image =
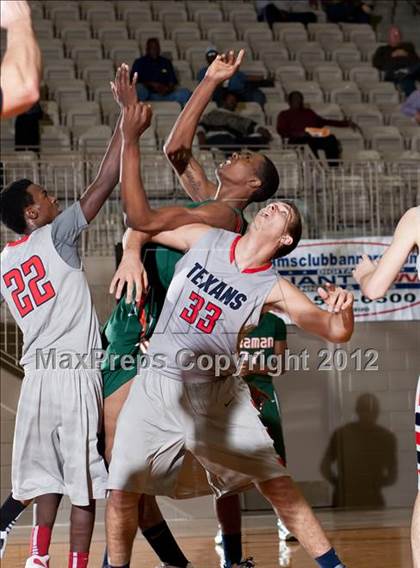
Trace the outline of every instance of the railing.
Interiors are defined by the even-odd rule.
[[[316,159],[306,146],[264,151],[276,165],[280,178],[279,189],[274,199],[288,198],[294,200],[300,209],[304,218],[304,238],[323,238],[372,235],[392,235],[397,221],[405,210],[420,203],[420,164],[414,160],[394,162],[372,161],[349,162],[338,161],[333,168]],[[74,202],[83,190],[94,179],[101,156],[96,156],[83,159],[70,153],[50,160],[41,160],[31,153],[21,153],[19,157],[2,155],[0,175],[4,185],[18,178],[27,177],[55,192],[64,207]],[[115,244],[121,241],[124,229],[118,186],[95,220],[83,235],[81,241],[81,256],[113,256]],[[142,158],[142,176],[153,207],[178,203],[186,203],[187,199],[164,156],[156,152],[146,152]],[[1,308],[0,345],[0,355],[2,362],[16,369],[21,353],[21,335],[4,303]],[[200,151],[197,156],[209,177],[215,181],[215,167],[224,159],[225,152]],[[2,246],[9,240],[14,240],[17,236],[2,227],[1,236]],[[249,220],[264,204],[253,204],[245,211]]]
[[[306,237],[317,238],[347,235],[372,235],[391,234],[398,219],[406,209],[420,203],[420,164],[415,160],[393,162],[373,161],[338,161],[335,167],[329,167],[323,162],[315,159],[306,146],[264,150],[265,154],[274,162],[279,173],[280,183],[275,199],[287,198],[295,201],[303,213]],[[49,160],[36,159],[31,153],[22,153],[19,157],[3,155],[0,175],[3,186],[20,177],[26,177],[54,192],[64,208],[74,202],[95,176],[101,156],[94,156],[81,160],[78,155],[69,154]],[[124,230],[118,186],[81,240],[81,254],[87,256],[113,256],[114,244],[120,241]],[[187,199],[163,153],[149,151],[142,156],[142,177],[151,202],[154,207],[183,202]],[[210,179],[215,180],[215,170],[218,164],[225,159],[224,151],[200,151],[197,156]],[[15,239],[16,235],[2,228],[2,242]],[[246,213],[249,219],[263,204],[254,204],[248,208]]]

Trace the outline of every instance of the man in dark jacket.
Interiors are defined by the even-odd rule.
[[[310,109],[304,107],[304,99],[302,94],[298,91],[294,91],[289,94],[288,100],[290,108],[288,110],[280,112],[277,119],[277,131],[283,139],[288,139],[289,144],[305,144],[309,145],[314,154],[318,157],[318,151],[323,150],[330,165],[335,166],[340,156],[340,146],[337,138],[333,135],[320,132],[318,137],[310,134],[306,129],[321,129],[326,126],[341,127],[350,127],[355,128],[356,126],[352,121],[346,120],[334,120],[323,118]]]
[[[138,75],[137,93],[139,100],[146,101],[174,101],[178,102],[183,106],[191,96],[191,92],[185,88],[177,87],[177,80],[173,66],[170,60],[160,55],[160,44],[158,38],[150,38],[147,42],[145,55],[135,60],[131,72],[132,77],[136,71]]]

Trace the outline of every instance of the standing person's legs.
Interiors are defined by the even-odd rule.
[[[108,564],[110,568],[128,566],[130,562],[133,543],[137,532],[138,524],[138,512],[139,502],[141,495],[118,490],[112,490],[107,500],[106,509],[106,537],[108,552]]]
[[[420,568],[420,488],[416,498],[412,516],[411,531],[411,542],[413,561],[413,568]]]
[[[222,542],[224,557],[224,561],[226,568],[230,568],[234,564],[239,564],[242,559],[242,546],[241,523],[241,511],[239,495],[235,494],[215,499],[215,508],[220,527]]]
[[[340,145],[337,139],[334,135],[330,135],[323,138],[314,138],[316,145],[318,149],[324,150],[327,160],[330,166],[335,167],[338,165],[337,162],[340,158],[341,153],[340,150]]]
[[[194,439],[187,445],[202,464],[211,474],[210,478],[215,491],[223,491],[227,488],[232,492],[252,481],[272,504],[276,512],[295,535],[311,557],[323,568],[338,568],[342,566],[313,512],[281,463],[273,446],[273,442],[260,420],[258,411],[252,403],[248,386],[240,378],[231,378],[208,385],[193,385],[195,390],[189,390],[190,385],[183,385],[188,391],[194,423]]]
[[[47,560],[52,532],[59,506],[62,498],[62,494],[46,494],[37,497],[35,500],[37,506],[36,519],[36,524],[32,529],[31,534],[30,555],[34,561],[37,557],[41,557],[40,562]],[[31,566],[31,558],[28,561],[28,565]]]
[[[69,564],[72,568],[86,568],[88,564],[89,552],[94,525],[96,508],[96,502],[91,500],[89,506],[80,506],[72,505],[70,520],[70,541]]]

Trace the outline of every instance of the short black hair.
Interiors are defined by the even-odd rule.
[[[1,191],[0,196],[1,221],[11,230],[19,234],[23,234],[27,227],[24,212],[25,208],[34,203],[32,195],[27,190],[28,187],[34,183],[31,180],[23,178],[9,184],[8,186]]]
[[[253,193],[250,197],[249,202],[253,202],[257,203],[265,201],[273,196],[278,189],[280,180],[278,172],[274,164],[267,156],[263,155],[264,160],[256,173],[261,182],[261,186],[256,190]]]
[[[289,206],[291,210],[291,217],[288,221],[287,230],[287,234],[292,237],[293,240],[291,244],[286,245],[282,245],[274,256],[274,258],[280,258],[286,256],[292,252],[297,246],[301,238],[302,234],[302,220],[299,209],[297,207],[292,201],[288,200],[281,200],[281,202]]]

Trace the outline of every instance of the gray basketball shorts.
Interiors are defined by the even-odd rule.
[[[90,499],[104,498],[106,494],[107,471],[103,460],[98,451],[98,435],[102,421],[102,381],[100,372],[89,370],[30,370],[25,372],[17,412],[14,437],[12,464],[12,478],[13,498],[20,500],[28,500],[44,494],[54,493],[68,495],[72,504],[80,506],[88,505]]]
[[[206,383],[185,383],[168,378],[151,369],[134,378],[130,392],[118,420],[109,473],[108,488],[130,492],[176,497],[186,452],[190,452],[207,472],[209,482],[217,496],[241,491],[254,483],[289,475],[279,458],[273,446],[273,442],[262,424],[257,410],[252,403],[249,388],[242,379],[233,377]]]

